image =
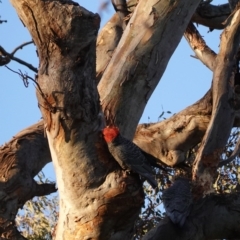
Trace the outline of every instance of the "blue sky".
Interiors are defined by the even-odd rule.
[[[194,55],[184,38],[183,38],[170,61],[168,66],[159,84],[148,103],[140,122],[156,122],[162,111],[169,111],[176,113],[198,100],[207,92],[211,84],[212,76],[212,72],[205,67],[200,61],[189,55]],[[29,87],[25,88],[20,78],[15,74],[11,72],[4,67],[0,67],[0,109],[1,113],[0,124],[0,145],[8,141],[19,131],[40,120],[41,116],[40,112],[38,108],[33,84],[30,82]],[[0,14],[2,20],[8,20],[8,24],[0,24],[0,45],[10,52],[16,47],[24,42],[30,41],[31,38],[27,30],[19,19],[13,7],[11,6],[9,1],[3,0],[0,6]],[[208,29],[203,26],[198,28],[208,45],[216,52],[218,52],[220,31],[215,31],[208,33]],[[38,61],[34,45],[30,45],[17,52],[16,56],[28,62],[37,67]],[[79,0],[77,2],[87,9],[93,12],[98,12],[99,7],[101,0],[93,0],[89,1]],[[8,66],[15,70],[20,69],[33,77],[34,73],[30,70],[12,61]],[[102,19],[102,25],[104,25],[114,12],[110,4],[107,11],[101,15]],[[46,173],[51,179],[55,178],[50,166]],[[213,3],[218,4],[223,3],[226,1],[214,1]]]

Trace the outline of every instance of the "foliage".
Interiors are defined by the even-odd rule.
[[[159,187],[159,191],[157,194],[152,190],[151,186],[147,183],[144,184],[144,190],[146,195],[145,199],[145,203],[140,214],[138,219],[135,224],[135,232],[134,239],[140,239],[144,235],[151,229],[164,217],[163,215],[163,211],[161,198],[161,194],[162,190],[167,186],[164,184],[162,184],[162,179],[164,182],[164,177],[162,177],[158,187]]]
[[[235,160],[227,165],[224,166],[218,169],[218,176],[214,185],[214,189],[215,188],[217,193],[229,193],[237,191],[239,191],[240,175],[240,159],[238,155]],[[239,136],[239,128],[234,128],[236,129],[233,129],[221,159],[226,160],[232,153],[234,148],[237,143]]]
[[[180,175],[187,175],[191,178],[191,171],[194,160],[199,146],[196,146],[195,148],[188,152],[186,164],[180,166],[167,172],[156,170],[156,175],[158,180],[159,186],[159,192],[155,195],[151,188],[148,184],[144,184],[144,188],[146,196],[145,206],[143,208],[138,220],[135,225],[135,234],[134,239],[141,239],[152,227],[156,226],[159,221],[164,217],[164,211],[161,198],[162,194],[162,191],[170,186],[173,176]],[[240,190],[240,159],[238,155],[234,161],[218,169],[218,175],[215,182],[214,186],[214,193],[217,194],[228,193],[232,193]],[[228,159],[236,145],[239,137],[239,128],[233,129],[226,146],[222,155],[222,161]]]
[[[192,166],[198,147],[197,146],[189,151],[186,157],[186,163],[174,169],[168,169],[166,171],[155,169],[159,192],[155,193],[147,182],[144,185],[144,189],[146,196],[145,201],[145,205],[143,208],[138,220],[135,225],[135,232],[134,239],[140,239],[165,216],[161,198],[163,190],[169,187],[172,181],[172,178],[176,175],[182,174],[191,177],[191,172]],[[36,197],[32,200],[27,202],[22,210],[20,210],[18,216],[17,214],[16,222],[19,229],[26,238],[32,240],[52,240],[51,233],[53,233],[58,217],[58,195],[52,196]],[[238,191],[240,179],[240,160],[238,155],[235,160],[227,165],[219,168],[214,187],[216,194],[227,193]],[[239,137],[239,128],[234,128],[222,155],[222,160],[227,160],[232,153]],[[37,181],[40,183],[51,183],[42,172],[37,177]],[[165,111],[161,116],[163,118]]]
[[[52,196],[35,197],[33,200],[27,202],[22,210],[20,210],[17,216],[16,221],[18,228],[27,239],[34,240],[50,240],[52,239],[51,235],[57,222],[58,214],[58,195]],[[158,181],[159,190],[157,194],[152,190],[151,186],[147,183],[144,184],[144,189],[146,196],[145,205],[143,208],[138,220],[135,225],[135,232],[134,239],[140,239],[165,216],[161,198],[162,191],[170,186],[173,176],[177,174],[190,174],[191,167],[184,167],[182,166],[177,169],[166,172],[155,168]],[[240,160],[238,156],[236,160],[219,169],[217,178],[214,187],[217,194],[224,193],[230,193],[238,190],[240,180]],[[239,133],[239,129],[234,129],[229,139],[228,143],[222,156],[223,160],[227,159],[230,156],[237,141]],[[47,180],[42,172],[38,176],[38,182],[43,183],[51,183],[48,179]],[[196,148],[192,150],[191,159],[193,159],[196,152]],[[193,161],[190,161],[189,164],[192,165]]]
[[[22,210],[20,210],[16,218],[16,224],[18,228],[21,232],[23,236],[30,240],[51,240],[54,229],[57,222],[58,216],[58,195],[54,194],[56,195],[50,196],[34,197],[33,199],[27,202],[24,206]],[[48,180],[45,176],[43,172],[40,172],[37,177],[37,182],[40,183],[53,183]]]

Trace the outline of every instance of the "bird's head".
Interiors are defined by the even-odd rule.
[[[117,127],[113,126],[108,126],[102,130],[103,135],[106,142],[108,143],[113,141],[119,134],[119,129]]]

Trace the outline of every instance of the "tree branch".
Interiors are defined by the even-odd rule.
[[[200,4],[192,18],[192,21],[210,28],[211,30],[216,29],[222,29],[225,27],[224,23],[231,13],[231,8],[230,10],[229,4],[224,4],[216,6],[212,5],[207,0],[206,3],[204,3]]]
[[[238,223],[240,220],[240,196],[238,192],[237,194],[217,195],[209,195],[202,199],[197,202],[195,202],[185,225],[181,228],[177,228],[168,218],[163,219],[157,226],[146,234],[143,238],[143,240],[150,240],[165,239],[174,240],[183,240],[192,239],[196,240],[211,239],[226,239],[239,238],[240,234]]]
[[[5,23],[7,23],[7,20],[0,20],[0,24]]]
[[[99,82],[112,57],[117,46],[120,40],[123,33],[120,20],[116,13],[107,23],[100,32],[98,36],[97,45],[97,81]],[[218,29],[222,29],[226,26],[222,24],[228,17],[231,13],[231,11],[228,4],[226,4],[215,6],[208,3],[204,3],[199,6],[193,16],[191,20],[197,23],[205,25],[211,28]],[[137,0],[131,0],[127,2],[128,6],[128,11],[132,13],[137,5]],[[109,33],[111,33],[111,38],[109,38]]]
[[[96,63],[96,68],[97,84],[101,80],[102,76],[108,65],[122,36],[123,33],[122,24],[119,17],[117,13],[113,15],[113,16],[102,29],[98,35],[97,42],[97,47],[96,52],[97,56]],[[128,9],[129,13],[133,13],[138,1],[136,0],[129,0],[131,1],[127,1]],[[109,33],[111,33],[111,38],[109,38]]]
[[[237,0],[228,0],[231,11],[233,11],[237,5],[239,1]]]
[[[27,67],[31,70],[37,73],[38,71],[39,70],[30,64],[16,57],[14,57],[15,52],[24,46],[29,45],[27,44],[31,44],[29,42],[27,43],[25,43],[21,45],[15,49],[14,50],[12,53],[8,53],[1,45],[0,48],[0,55],[3,55],[6,59],[7,57],[8,61],[7,63],[11,62],[9,61],[11,60],[15,61]],[[0,63],[1,66],[5,64]]]
[[[33,43],[33,41],[28,41],[30,42],[26,42],[20,45],[13,50],[11,54],[13,56],[19,49],[23,49],[23,47]]]
[[[34,188],[32,188],[33,195],[32,193],[33,196],[29,199],[31,199],[35,196],[43,196],[48,195],[57,191],[57,188],[55,187],[55,183],[49,183],[37,184],[37,182]]]
[[[196,28],[193,23],[190,22],[184,34],[185,38],[188,42],[190,46],[195,53],[196,54],[196,58],[198,59],[211,70],[213,71],[215,67],[216,63],[215,61],[216,59],[216,53],[208,47],[206,43]]]
[[[102,108],[107,120],[107,124],[113,123],[118,126],[125,137],[132,138],[136,127],[149,98],[157,85],[164,71],[171,56],[178,44],[190,20],[200,1],[190,2],[179,0],[173,6],[171,2],[164,1],[164,8],[162,3],[156,0],[142,1],[139,2],[129,23],[125,30],[121,39],[99,83],[98,88],[101,100]],[[179,19],[183,19],[179,25]],[[175,31],[171,31],[174,27]],[[171,43],[168,39],[172,39]]]
[[[194,189],[194,194],[199,196],[212,190],[211,188],[215,173],[219,163],[220,156],[229,136],[233,124],[235,112],[234,101],[234,92],[233,85],[234,87],[235,57],[239,46],[240,36],[240,10],[237,10],[229,26],[224,31],[221,37],[220,51],[216,59],[216,65],[213,78],[213,110],[211,120],[195,160],[195,165],[193,169],[193,178],[196,183],[196,187]]]
[[[44,136],[43,132],[43,123],[42,121],[21,131],[11,140],[0,148],[0,190],[0,220],[1,224],[0,229],[0,233],[3,229],[4,234],[8,234],[10,239],[23,239],[15,227],[14,219],[20,206],[21,208],[25,202],[38,194],[38,190],[34,194],[34,189],[37,190],[36,184],[33,178],[47,163],[51,161],[51,158],[47,140]],[[52,186],[44,193],[49,193],[53,191]]]
[[[201,99],[194,104],[190,106],[178,113],[174,115],[168,119],[161,122],[149,124],[140,124],[137,128],[134,138],[134,142],[141,148],[169,166],[174,166],[186,160],[187,151],[197,145],[202,139],[209,123],[212,109],[212,92],[208,91],[206,95]]]

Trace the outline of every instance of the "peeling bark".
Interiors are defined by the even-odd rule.
[[[200,59],[202,63],[206,65],[209,69],[213,71],[215,67],[216,63],[216,53],[209,48],[206,43],[203,39],[199,32],[197,30],[195,26],[190,22],[184,34],[185,38],[188,42],[190,46],[196,55],[196,58]]]
[[[212,109],[212,93],[210,90],[202,99],[198,101],[194,104],[188,107],[182,111],[166,120],[158,123],[146,124],[142,124],[138,126],[135,134],[134,141],[137,145],[145,151],[151,154],[155,157],[169,166],[175,166],[180,163],[186,161],[186,154],[189,149],[197,145],[201,140],[204,135],[210,120],[211,113]]]
[[[56,233],[56,239],[103,239],[127,239],[131,237],[135,220],[138,216],[144,200],[144,196],[141,183],[138,176],[126,174],[110,156],[104,142],[99,133],[99,117],[101,113],[95,77],[96,38],[100,20],[98,15],[90,13],[85,9],[70,2],[63,4],[59,1],[17,1],[13,0],[12,3],[17,10],[21,19],[28,28],[37,47],[40,63],[37,79],[41,91],[37,91],[38,102],[44,119],[44,125],[47,135],[53,163],[56,172],[60,201],[60,213]]]
[[[239,47],[240,35],[240,10],[238,9],[229,25],[224,31],[221,36],[221,40],[220,51],[216,58],[216,65],[213,76],[213,109],[211,119],[206,133],[203,139],[198,153],[195,160],[195,165],[193,169],[193,178],[196,184],[195,193],[196,197],[200,195],[205,194],[212,190],[212,186],[220,158],[220,156],[226,143],[233,125],[235,113],[234,88],[233,90],[234,85],[235,57]]]
[[[102,76],[108,65],[123,34],[123,31],[121,22],[117,13],[115,14],[114,14],[112,18],[108,21],[99,34],[97,40],[97,48],[96,52],[97,56],[96,67],[97,85],[98,84],[102,77]],[[137,0],[131,0],[127,2],[128,10],[132,14],[137,4]]]
[[[138,121],[147,102],[163,73],[169,60],[200,1],[154,1],[139,1],[135,10],[136,0],[129,1],[128,6],[132,16],[126,29],[123,33],[117,18],[113,17],[100,34],[97,43],[97,74],[95,70],[95,48],[99,19],[98,15],[91,13],[72,2],[51,1],[11,0],[22,20],[29,30],[38,49],[40,62],[38,75],[36,79],[41,89],[37,94],[44,121],[36,125],[34,130],[29,129],[21,142],[24,151],[28,150],[26,144],[35,145],[26,157],[17,155],[21,152],[17,147],[15,152],[5,147],[0,151],[2,162],[2,173],[8,172],[9,176],[3,174],[3,178],[9,177],[1,187],[8,186],[2,193],[0,200],[8,206],[1,218],[4,227],[12,221],[20,204],[35,195],[46,194],[56,189],[51,186],[37,186],[31,179],[52,158],[56,172],[60,197],[60,215],[55,239],[130,239],[133,233],[133,227],[144,201],[144,195],[141,182],[136,174],[128,174],[121,170],[117,163],[112,159],[102,138],[98,131],[103,122],[97,87],[97,82],[104,114],[108,123],[114,123],[120,127],[125,137],[132,138]],[[137,129],[134,140],[141,148],[169,166],[174,166],[186,160],[186,152],[200,142],[208,126],[212,110],[212,94],[210,90],[201,100],[169,119],[160,123],[140,125]],[[177,229],[167,221],[160,223],[161,227],[152,239],[159,237],[165,238],[168,230],[168,239],[176,239],[176,233],[191,239],[203,239],[204,234],[215,237],[217,232],[229,238],[230,234],[213,227],[229,226],[230,231],[235,231],[239,216],[237,209],[228,224],[222,220],[222,225],[215,225],[211,209],[220,220],[224,212],[226,219],[230,219],[232,211],[239,208],[239,197],[228,195],[229,201],[218,209],[217,203],[225,196],[219,196],[216,201],[211,198],[195,205],[193,212],[193,223],[187,222],[187,231]],[[188,29],[187,36],[194,48],[200,49],[199,54],[203,54],[207,47],[198,37],[194,29]],[[221,61],[225,53],[224,51],[216,59],[216,70],[214,64],[207,65],[216,72],[223,71]],[[215,18],[214,26],[219,25],[219,21],[229,15],[227,7],[220,6],[221,16]],[[214,109],[217,101],[218,88],[214,84]],[[51,157],[43,134],[45,128],[51,152]],[[232,51],[225,69],[229,70],[232,63]],[[15,191],[13,183],[23,179],[15,185],[21,187],[21,192]],[[31,131],[40,135],[30,138],[26,137]],[[234,125],[232,115],[227,131]],[[11,161],[12,157],[19,156],[14,163],[5,161]],[[235,118],[235,124],[239,123],[239,118]],[[199,223],[199,233],[195,231]],[[6,152],[12,155],[5,158]],[[25,174],[16,175],[23,170]],[[229,213],[225,208],[230,205]],[[196,46],[192,40],[196,40]],[[106,53],[107,57],[102,61]],[[214,54],[209,56],[215,58]]]
[[[3,145],[0,149],[0,227],[0,233],[1,239],[24,239],[17,230],[15,226],[14,220],[19,208],[23,206],[25,202],[31,199],[35,196],[40,196],[47,195],[56,191],[55,184],[44,184],[38,185],[33,178],[51,160],[50,152],[48,147],[48,143],[43,133],[43,126],[42,122],[40,122],[20,132],[9,142]]]
[[[98,86],[102,108],[108,124],[116,124],[121,130],[124,136],[131,139],[133,137],[135,129],[142,114],[147,102],[165,70],[169,60],[180,40],[192,16],[200,1],[194,1],[190,2],[181,0],[177,1],[162,1],[153,0],[149,1],[139,1],[135,10],[111,59],[106,69]]]

